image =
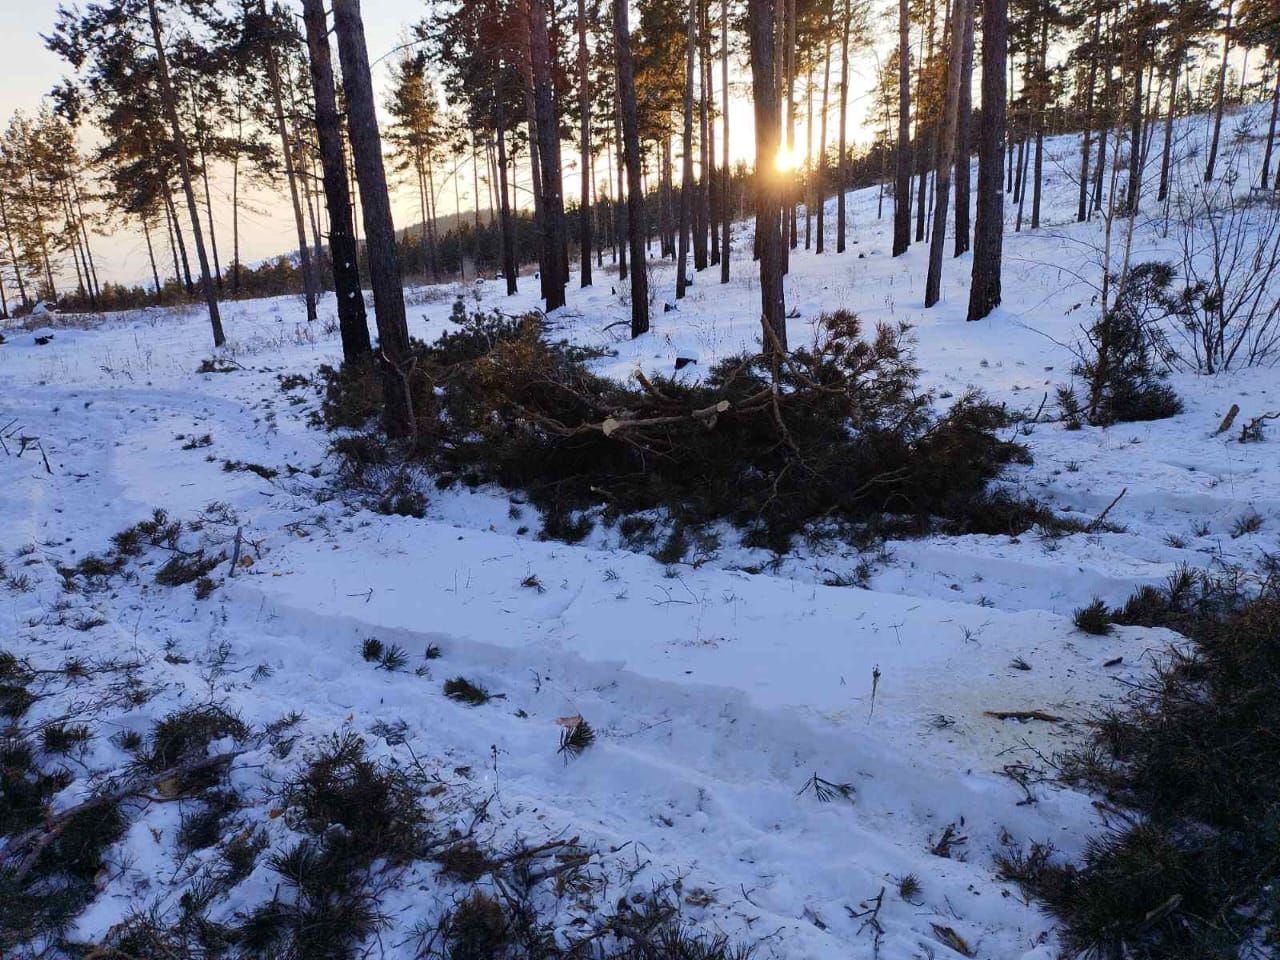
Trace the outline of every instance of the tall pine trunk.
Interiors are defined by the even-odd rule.
[[[899,0],[898,13],[899,44],[898,49],[898,129],[896,146],[893,256],[899,256],[906,252],[911,242],[911,187],[912,149],[910,130],[910,66],[909,13],[908,0]]]
[[[811,65],[806,78],[806,135],[805,180],[806,191],[805,204],[805,237],[804,246],[806,250],[811,249],[812,239],[813,189],[814,176],[813,162],[813,70]]]
[[[1001,277],[1004,200],[1005,80],[1008,41],[1007,0],[983,0],[982,59],[981,83],[982,97],[979,131],[979,149],[972,277],[967,320],[974,321],[986,317],[1001,301]]]
[[[140,214],[139,219],[142,227],[154,284],[158,301],[162,286],[157,265],[154,249],[151,238],[149,226],[147,219],[145,215]]]
[[[174,278],[176,283],[183,285],[188,297],[194,296],[194,286],[191,275],[177,210],[170,195],[165,191],[165,209],[169,243],[174,264]]]
[[[1081,162],[1078,192],[1077,221],[1082,222],[1088,218],[1088,203],[1091,136],[1094,117],[1094,105],[1101,22],[1101,7],[1099,6],[1094,18],[1093,38],[1087,84],[1081,154]]]
[[[712,42],[710,8],[711,0],[703,0],[702,15],[702,46],[700,56],[704,86],[702,92],[702,113],[706,120],[705,130],[706,144],[704,152],[706,163],[704,178],[704,209],[710,244],[708,259],[708,266],[717,266],[720,262],[720,242],[719,219],[720,193],[719,180],[720,172],[717,168],[714,110],[714,77],[715,61],[712,54]]]
[[[537,126],[537,148],[541,168],[542,214],[541,224],[543,259],[542,275],[545,309],[549,312],[565,305],[565,285],[564,264],[565,228],[562,182],[558,148],[558,133],[555,109],[545,0],[529,0],[530,61]]]
[[[1266,190],[1270,186],[1269,177],[1270,168],[1276,136],[1278,112],[1280,114],[1280,56],[1278,56],[1275,65],[1275,78],[1269,124],[1259,185],[1259,189]],[[1275,183],[1276,189],[1280,189],[1280,176]]]
[[[633,339],[649,331],[647,267],[645,244],[644,198],[633,62],[628,21],[628,0],[614,0],[614,22],[616,66],[623,137],[624,160],[627,176],[628,233],[631,257],[630,289],[631,303],[631,332]]]
[[[837,206],[836,253],[844,252],[846,247],[847,207],[846,193],[848,186],[847,153],[847,128],[850,30],[851,26],[851,15],[850,0],[844,0],[842,19],[840,99],[838,133],[837,182],[836,186]],[[899,0],[904,4],[906,0]]]
[[[1221,126],[1224,108],[1226,74],[1231,42],[1232,17],[1234,0],[1227,0],[1223,33],[1223,44],[1221,61],[1216,85],[1213,127],[1204,177],[1204,182],[1208,183],[1213,181],[1220,140]],[[1133,148],[1137,152],[1136,142]]]
[[[614,147],[616,174],[616,196],[614,221],[615,245],[619,267],[619,283],[628,280],[628,260],[627,249],[628,235],[626,231],[625,199],[626,189],[625,181],[626,169],[624,157],[622,115],[619,85],[616,81],[614,87]]]
[[[358,267],[358,251],[353,227],[351,201],[335,89],[324,0],[303,0],[302,4],[315,109],[315,123],[324,194],[328,213],[330,254],[344,360],[350,363],[362,360],[371,354],[371,346]]]
[[[827,122],[829,107],[829,95],[832,46],[829,38],[826,43],[823,65],[823,86],[820,109],[816,180],[814,194],[817,202],[816,221],[815,254],[823,254],[825,247],[825,197],[827,189]]]
[[[954,0],[951,16],[951,35],[947,53],[947,91],[937,153],[935,203],[933,217],[924,303],[926,307],[932,307],[939,301],[947,219],[953,165],[955,161],[956,134],[959,108],[959,92],[965,43],[966,22],[970,14],[970,0]]]
[[[690,221],[693,203],[693,94],[695,47],[696,0],[686,0],[689,5],[687,21],[685,82],[683,105],[682,160],[682,180],[679,200],[676,287],[675,295],[677,299],[684,298],[687,286],[687,276],[690,235]]]
[[[661,146],[659,198],[660,204],[659,220],[660,244],[661,255],[675,260],[676,252],[675,236],[676,232],[676,219],[671,214],[673,187],[673,162],[671,152],[671,136],[669,132],[663,131]]]
[[[971,4],[965,30],[958,108],[954,175],[955,193],[955,233],[954,256],[959,257],[970,249],[970,223],[971,191],[970,162],[972,151],[971,135],[972,119],[972,75],[974,48],[974,30],[975,10]]]
[[[502,80],[504,67],[500,62],[495,69],[496,77],[494,95],[495,109],[495,136],[497,149],[495,162],[497,170],[502,266],[507,295],[514,295],[517,291],[517,269],[514,231],[511,212],[506,143],[505,89]]]
[[[592,286],[592,236],[590,182],[589,172],[593,170],[591,159],[589,65],[587,42],[587,23],[586,0],[578,0],[578,64],[580,75],[580,181],[579,243],[581,262],[581,287]]]
[[[721,15],[721,75],[722,97],[722,182],[721,205],[721,283],[728,283],[730,278],[730,260],[731,228],[733,213],[731,199],[732,177],[729,162],[730,134],[729,117],[729,105],[730,97],[728,63],[728,36],[729,0],[723,0]]]
[[[171,83],[161,24],[156,0],[148,0],[148,11],[156,54],[156,66],[162,102],[169,123],[173,147],[186,200],[201,271],[201,285],[208,312],[215,347],[223,346],[225,338],[221,322],[216,291],[211,274],[200,223],[192,179],[189,156],[177,109],[177,98]]]
[[[378,357],[382,367],[384,403],[383,422],[388,436],[411,438],[417,434],[410,382],[410,348],[395,232],[388,193],[370,69],[359,0],[332,0],[333,12],[347,108],[347,120],[362,209],[366,248],[378,330]]]
[[[756,233],[759,247],[762,335],[765,352],[775,354],[787,346],[782,260],[785,246],[780,215],[783,197],[773,165],[780,146],[780,87],[776,66],[774,8],[773,0],[749,0],[750,50],[755,124]]]
[[[10,222],[4,200],[4,192],[0,189],[0,221],[4,226],[4,232],[10,260],[19,292],[20,301],[24,309],[30,309],[31,303],[22,274],[21,266],[13,236],[12,224]]]
[[[213,273],[215,284],[220,296],[223,290],[220,260],[218,250],[207,161],[204,149],[204,138],[197,123],[197,138],[196,143],[198,154],[208,233],[209,233],[210,251],[213,262]],[[192,108],[193,112],[198,111],[198,105],[193,103]]]
[[[1164,126],[1164,141],[1162,147],[1160,178],[1157,196],[1157,201],[1164,201],[1168,196],[1170,180],[1172,146],[1178,82],[1182,56],[1180,52],[1171,59],[1170,68],[1170,91]],[[1264,183],[1266,178],[1264,173]]]
[[[711,168],[708,157],[709,142],[708,131],[706,65],[704,34],[703,0],[692,0],[698,34],[695,52],[697,59],[696,73],[699,87],[697,102],[699,133],[699,173],[695,186],[693,220],[695,226],[692,243],[695,271],[705,270],[708,264],[707,233],[709,214],[709,172]]]
[[[306,226],[302,209],[297,181],[299,174],[296,168],[284,107],[282,85],[277,57],[274,48],[269,47],[265,58],[270,91],[277,130],[279,136],[293,214],[303,283],[307,321],[313,321],[317,318],[316,287],[306,233]],[[265,2],[260,2],[260,13],[265,18],[267,14]]]
[[[1136,212],[1140,193],[1142,128],[1143,124],[1143,82],[1144,68],[1139,62],[1134,70],[1133,93],[1129,111],[1129,134],[1130,144],[1128,174],[1126,189],[1126,212]]]

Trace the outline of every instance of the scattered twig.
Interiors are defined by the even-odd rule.
[[[1051,714],[1040,710],[1021,710],[999,711],[987,710],[983,714],[1000,720],[1012,719],[1021,721],[1034,720],[1053,723],[1064,722],[1064,718],[1060,716]]]
[[[862,919],[862,923],[857,931],[860,933],[869,927],[873,932],[873,957],[878,957],[884,933],[883,926],[879,919],[879,914],[883,904],[886,889],[883,885],[876,896],[859,904],[864,909],[856,911],[846,905],[846,909],[851,919]]]
[[[1121,490],[1121,491],[1090,523],[1085,530],[1092,532],[1100,528],[1101,525],[1109,513],[1127,493],[1127,486]]]

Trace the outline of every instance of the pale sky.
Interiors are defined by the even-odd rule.
[[[59,0],[0,0],[0,34],[5,40],[5,59],[0,71],[0,124],[17,108],[34,114],[47,91],[64,75],[66,64],[45,49],[39,35],[52,29]],[[242,260],[248,264],[283,252],[297,245],[291,211],[282,186],[279,194],[261,191],[249,195],[241,211]],[[410,0],[362,0],[367,40],[377,86],[384,84],[390,63],[389,53],[397,47],[407,26],[425,14],[427,4]],[[130,283],[150,281],[150,270],[142,235],[131,228],[93,238],[100,278]],[[214,214],[223,269],[231,261],[230,175],[224,170],[213,175]],[[736,91],[730,114],[733,159],[750,159],[752,113],[742,91]],[[854,64],[851,80],[851,138],[856,140],[861,132],[858,121],[863,112],[861,93],[869,88],[875,71],[867,64]],[[401,188],[392,195],[397,227],[419,222],[417,194]],[[576,150],[566,149],[566,197],[577,197]],[[473,208],[469,163],[459,183],[460,205],[465,211]],[[451,183],[441,193],[437,210],[441,216],[454,212],[453,188]],[[529,205],[527,165],[522,164],[517,199],[519,206]],[[597,187],[603,190],[608,178],[602,159],[597,169]],[[483,179],[480,185],[482,205],[487,205],[487,191]],[[803,127],[797,131],[798,145],[803,148]],[[830,139],[834,140],[834,123],[828,123]],[[833,71],[833,92],[838,79]]]

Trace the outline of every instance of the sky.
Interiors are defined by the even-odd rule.
[[[64,75],[66,64],[45,49],[39,35],[52,29],[60,0],[0,0],[0,37],[5,37],[5,61],[0,73],[0,124],[18,109],[34,114],[43,96]],[[241,209],[242,261],[250,264],[296,247],[294,224],[285,190],[252,192]],[[393,51],[402,44],[407,26],[425,14],[427,4],[410,0],[361,0],[375,85],[384,89]],[[149,282],[150,272],[144,239],[134,226],[102,226],[103,236],[94,237],[94,253],[101,278],[126,283]],[[214,216],[223,267],[230,261],[231,212],[229,171],[213,171]],[[730,105],[731,153],[734,160],[751,158],[752,109],[740,90]],[[851,82],[851,138],[858,138],[861,107],[857,104],[873,73],[868,66],[855,64]],[[393,212],[398,227],[419,222],[417,194],[405,188],[393,190]],[[576,150],[566,150],[566,197],[578,196]],[[473,209],[469,164],[459,183],[461,209]],[[453,187],[450,183],[440,196],[438,211],[441,216],[454,212]],[[529,205],[527,170],[523,166],[516,198],[519,206]],[[603,162],[596,170],[600,188],[609,180]],[[480,183],[481,204],[487,206],[485,183]],[[87,147],[92,145],[92,130],[81,135]]]

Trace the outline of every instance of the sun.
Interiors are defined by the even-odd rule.
[[[793,149],[789,149],[785,144],[779,147],[775,160],[775,166],[778,171],[784,173],[790,172],[795,170],[801,165],[801,159],[798,153]]]

